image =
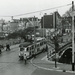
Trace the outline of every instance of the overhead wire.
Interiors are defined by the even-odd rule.
[[[67,6],[72,5],[71,3],[69,4],[68,4],[56,7],[46,9],[37,11],[26,13],[17,15],[5,16],[0,16],[1,17],[12,17],[13,16],[14,17],[26,15],[36,13],[44,11],[52,10],[55,9]]]

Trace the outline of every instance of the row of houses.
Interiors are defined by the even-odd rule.
[[[60,32],[58,33],[62,33],[62,31],[64,31],[66,29],[71,29],[71,23],[68,22],[68,19],[66,20],[60,16],[60,13],[59,15],[58,11],[55,12],[49,15],[45,14],[42,18],[41,16],[41,19],[38,19],[38,17],[30,17],[26,18],[14,19],[12,17],[12,20],[7,22],[6,24],[5,20],[1,19],[0,22],[0,32],[10,33],[11,31],[11,33],[18,30],[23,29],[30,27],[34,27],[35,26],[39,28],[41,30],[43,30],[40,32],[42,32],[41,34],[45,33],[46,36],[50,34],[48,33],[56,30]],[[43,31],[44,31],[43,33],[42,31]]]
[[[40,29],[41,24],[40,26],[40,22],[37,17],[34,22],[33,17],[29,17],[31,18],[25,18],[15,19],[11,19],[13,20],[6,22],[8,23],[4,23],[4,22],[3,18],[1,21],[0,19],[0,32],[3,31],[9,31],[13,32],[17,30],[24,29],[24,28],[33,27],[34,25],[39,27]]]

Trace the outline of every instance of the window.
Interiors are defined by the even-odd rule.
[[[23,51],[25,49],[22,47],[21,46],[20,51]]]
[[[27,48],[25,48],[24,51],[27,51]]]
[[[28,48],[27,46],[27,50],[28,52]]]

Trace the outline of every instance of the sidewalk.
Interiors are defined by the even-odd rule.
[[[57,68],[55,68],[55,61],[51,61],[47,59],[47,56],[45,56],[41,58],[39,57],[42,55],[37,56],[34,60],[33,58],[31,61],[31,62],[35,67],[47,70],[52,70],[64,72],[68,72],[75,73],[75,71],[72,71],[72,65],[71,64],[67,64],[59,63],[57,61]]]
[[[19,44],[14,44],[16,45],[11,45],[10,48],[11,50],[15,48],[19,47]],[[6,47],[5,46],[3,50],[2,48],[2,52],[6,51]]]

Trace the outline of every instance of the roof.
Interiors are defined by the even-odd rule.
[[[29,42],[26,42],[22,43],[18,46],[20,47],[24,46],[22,47],[26,47],[32,44]]]

